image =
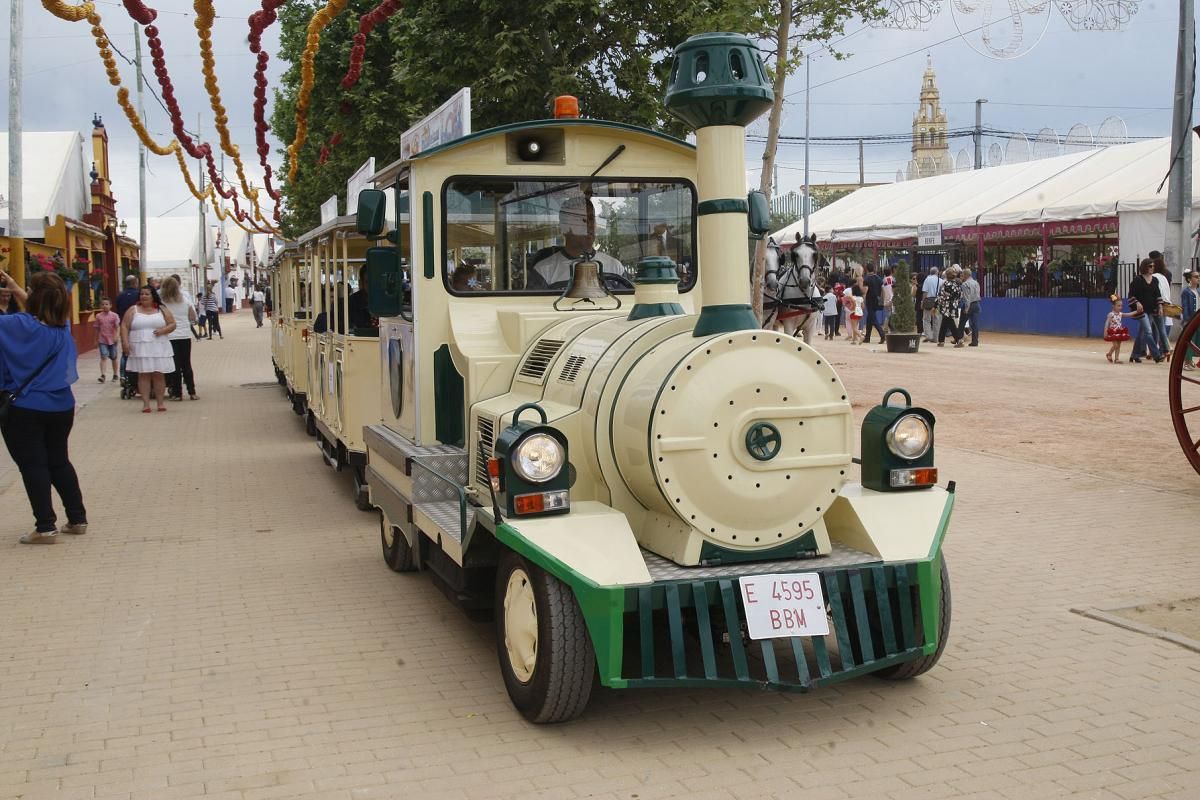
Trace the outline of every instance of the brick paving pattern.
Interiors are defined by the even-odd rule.
[[[82,358],[79,414],[71,445],[89,509],[90,533],[47,547],[20,546],[30,514],[14,468],[0,459],[0,798],[337,798],[805,798],[1025,800],[1069,796],[1119,799],[1200,797],[1200,654],[1069,613],[1073,606],[1115,607],[1198,595],[1200,482],[1177,454],[1165,413],[1164,370],[1151,365],[1108,367],[1097,344],[993,338],[978,350],[940,350],[890,357],[866,347],[822,343],[863,413],[888,385],[901,384],[939,415],[938,467],[961,491],[947,550],[956,601],[951,639],[939,668],[904,685],[865,679],[804,695],[708,690],[597,692],[588,714],[570,725],[536,728],[512,711],[497,669],[491,628],[455,610],[423,575],[395,575],[381,562],[376,517],[354,509],[349,478],[328,469],[272,381],[266,329],[254,329],[248,312],[223,317],[227,338],[194,347],[200,402],[171,403],[169,413],[142,415],[110,385],[98,386],[95,354]]]

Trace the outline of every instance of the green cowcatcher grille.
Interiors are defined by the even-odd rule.
[[[830,633],[824,636],[753,640],[746,636],[745,612],[736,576],[666,581],[625,590],[625,638],[622,676],[629,687],[696,685],[755,686],[770,689],[800,691],[854,677],[922,656],[927,646],[936,644],[936,622],[927,634],[921,603],[937,603],[936,586],[921,586],[918,562],[886,563],[823,570],[811,562],[798,562],[792,569],[817,572],[826,598]]]

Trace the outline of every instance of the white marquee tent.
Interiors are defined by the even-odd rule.
[[[147,217],[147,253],[143,270],[149,275],[161,277],[175,273],[184,275],[190,264],[201,264],[202,254],[199,223],[197,216],[182,216],[178,217]],[[130,237],[137,239],[139,235],[139,220],[135,217],[124,219]],[[210,229],[205,227],[209,234],[202,251],[207,254],[207,262],[213,262],[214,244]]]
[[[22,134],[23,185],[22,198],[23,203],[20,233],[24,238],[39,239],[44,238],[46,226],[54,224],[59,215],[79,221],[91,208],[90,190],[82,154],[83,139],[77,131],[62,132],[26,132]],[[0,132],[0,193],[8,199],[8,132]],[[4,229],[15,233],[15,226],[10,226],[5,210]]]
[[[920,224],[941,224],[944,231],[994,225],[1019,225],[1118,217],[1121,253],[1130,260],[1164,246],[1166,187],[1158,191],[1170,161],[1170,140],[1163,138],[1069,154],[1064,156],[860,189],[810,216],[809,228],[821,242],[841,243],[913,239]],[[772,235],[779,244],[791,243],[804,224],[799,220]],[[1200,167],[1200,146],[1193,148],[1193,173]]]

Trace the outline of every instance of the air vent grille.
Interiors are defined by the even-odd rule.
[[[540,383],[543,379],[550,364],[564,344],[564,340],[550,339],[546,338],[537,342],[519,370],[521,376]]]
[[[570,355],[561,371],[558,379],[563,382],[571,383],[575,381],[579,373],[586,361],[586,357],[575,355]]]
[[[476,456],[476,484],[485,488],[489,482],[487,463],[493,452],[494,444],[494,420],[480,414],[478,418],[476,441],[479,447]]]

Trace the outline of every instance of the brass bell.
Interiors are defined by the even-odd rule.
[[[555,310],[585,310],[577,307],[581,304],[592,307],[586,310],[613,310],[621,308],[621,300],[607,288],[600,278],[600,265],[598,261],[587,259],[573,263],[571,279],[567,287],[552,305]],[[599,298],[608,298],[615,301],[615,305],[607,309],[601,309],[594,301]],[[574,301],[568,309],[560,308],[560,303],[565,300]]]
[[[569,299],[588,300],[610,296],[609,293],[601,282],[599,276],[600,264],[592,259],[575,263],[572,273],[571,281],[562,298]]]

